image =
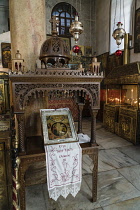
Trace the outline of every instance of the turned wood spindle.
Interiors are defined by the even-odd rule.
[[[82,133],[82,113],[84,105],[83,103],[78,103],[79,112],[78,117],[78,133]]]
[[[93,109],[91,109],[91,141],[90,141],[92,146],[96,146],[97,145],[96,140],[96,116],[98,111]]]

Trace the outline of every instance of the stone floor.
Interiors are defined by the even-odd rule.
[[[91,185],[92,178],[91,174],[92,166],[92,160],[86,155],[84,156],[83,161],[83,168],[82,185],[80,191],[74,199],[70,194],[66,199],[60,197],[57,202],[56,202],[48,198],[47,186],[46,184],[31,186],[26,188],[26,209],[29,210],[94,210],[92,209],[101,210],[140,210],[140,146],[134,146],[129,142],[107,131],[103,128],[101,123],[97,123],[97,140],[99,151],[98,179],[98,191],[97,202],[92,203],[91,200]],[[83,125],[83,132],[90,136],[90,125],[89,119],[85,119]]]

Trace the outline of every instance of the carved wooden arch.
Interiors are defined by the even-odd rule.
[[[16,108],[20,110],[23,110],[25,106],[26,108],[26,103],[28,100],[32,95],[32,94],[36,94],[36,92],[42,92],[44,95],[46,90],[47,92],[59,90],[62,91],[66,90],[69,91],[83,91],[87,96],[88,94],[89,98],[92,110],[93,108],[98,109],[99,107],[100,92],[100,88],[99,83],[89,84],[57,84],[59,83],[55,84],[54,83],[52,84],[16,84],[16,88],[15,89],[16,93],[15,97],[16,95],[15,101],[16,99]]]

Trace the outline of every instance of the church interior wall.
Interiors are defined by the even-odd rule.
[[[140,6],[140,0],[136,0],[136,8],[137,10]]]
[[[1,0],[0,3],[0,71],[5,70],[2,68],[1,59],[1,43],[5,42],[6,43],[10,43],[10,32],[8,30],[8,23],[9,13],[9,9],[8,0]]]
[[[79,16],[79,20],[83,23],[84,28],[84,32],[80,35],[80,38],[78,42],[79,45],[90,46],[92,46],[93,50],[93,52],[97,51],[97,55],[101,55],[107,52],[109,52],[110,44],[110,6],[111,0],[103,0],[105,1],[100,0],[96,1],[97,0],[91,1],[93,0],[76,0],[78,1],[70,0],[66,0],[65,2],[69,3],[73,6],[75,7],[78,12]],[[8,24],[9,13],[9,9],[8,0],[1,0],[0,5],[0,35],[2,35],[2,40],[0,36],[0,43],[3,42],[3,36],[4,38],[4,42],[9,42],[9,38],[7,38]],[[51,32],[51,25],[49,22],[51,15],[52,8],[56,5],[56,4],[62,2],[59,0],[46,0],[46,34],[50,34]],[[132,46],[130,52],[130,62],[134,62],[139,60],[139,53],[134,53],[133,45],[134,39],[133,41],[134,33],[134,21],[135,9],[138,9],[140,6],[140,0],[135,0],[134,2],[135,6],[134,11],[132,15],[131,21],[133,21],[132,40]],[[73,38],[71,38],[71,45],[72,47],[75,43]],[[1,52],[0,54],[0,60],[1,58]]]
[[[72,5],[78,12],[79,17],[79,21],[82,22],[84,28],[84,32],[80,35],[80,38],[78,42],[79,45],[90,46],[94,47],[93,48],[93,51],[96,51],[96,30],[95,23],[96,13],[95,4],[95,0],[81,0],[83,1],[77,0],[78,1],[70,0],[66,0],[64,1]],[[47,0],[46,3],[46,26],[47,34],[50,34],[51,32],[51,25],[49,22],[51,16],[51,12],[54,6],[62,1],[58,0]],[[73,46],[75,44],[73,38],[71,38],[71,46]]]
[[[110,52],[110,34],[109,36],[110,30],[110,7],[111,1],[106,0],[102,1],[103,0],[100,0],[96,1],[96,41],[97,55],[101,55],[107,52],[111,53]],[[140,6],[140,0],[137,0],[133,2],[134,9],[131,14],[131,18],[130,19],[132,27],[130,35],[131,33],[132,37],[132,41],[130,53],[130,63],[137,61],[139,61],[140,57],[140,53],[134,53],[134,32],[135,10],[139,8]],[[117,44],[116,46],[116,51],[117,49]],[[114,41],[115,43],[115,40]]]
[[[32,0],[28,1],[22,0],[8,0],[13,3],[8,7],[8,5],[4,6],[0,5],[0,42],[12,42],[12,55],[14,56],[17,50],[19,50],[25,62],[26,70],[35,70],[36,65],[36,61],[39,56],[41,45],[45,40],[47,34],[51,34],[51,25],[49,21],[51,17],[51,11],[56,4],[62,2],[59,0]],[[111,0],[65,0],[65,2],[69,3],[78,10],[79,20],[83,23],[84,31],[80,36],[78,43],[78,45],[89,46],[93,46],[93,51],[98,55],[102,55],[108,53],[101,61],[106,76],[107,69],[112,70],[115,66],[120,65],[119,60],[115,55],[113,55],[115,59],[110,62],[108,58],[110,57],[109,53],[110,45],[110,4]],[[67,80],[69,85],[69,76],[62,77],[62,82],[59,82],[57,73],[45,81],[47,74],[42,74],[39,78],[39,74],[32,77],[31,71],[29,74],[21,76],[20,74],[17,76],[15,71],[12,78],[14,83],[14,77],[23,78],[22,84],[20,80],[15,84],[13,85],[15,93],[19,96],[19,98],[13,97],[16,108],[19,100],[19,107],[16,111],[19,115],[18,121],[20,121],[21,130],[20,135],[24,131],[23,120],[22,115],[23,117],[22,108],[20,106],[23,101],[24,94],[22,94],[25,89],[30,90],[34,90],[34,87],[37,88],[36,95],[32,95],[37,102],[30,106],[26,117],[36,115],[35,111],[43,105],[50,109],[52,108],[69,107],[73,110],[72,114],[77,121],[78,119],[78,105],[73,103],[73,99],[66,100],[68,94],[71,95],[71,90],[67,93]],[[95,93],[91,96],[90,100],[96,101],[98,97],[98,105],[101,101],[100,109],[97,118],[101,121],[103,117],[103,108],[106,101],[106,91],[102,84],[100,92],[100,85],[94,84],[98,89],[96,92],[91,89],[88,93]],[[81,73],[77,80],[72,80],[71,82],[73,86],[79,84],[78,79],[82,77],[81,83],[82,91],[80,92],[77,85],[76,87],[78,90],[76,94],[77,96],[79,93],[79,99],[83,97],[82,94],[86,96],[84,92],[85,86],[89,87],[91,78],[89,73],[89,81],[85,80]],[[92,112],[91,135],[91,140],[96,128],[96,112]],[[138,61],[140,53],[134,53],[133,47],[130,52],[130,62]],[[61,93],[55,91],[56,87],[62,89],[66,92],[66,99],[60,101],[59,94],[61,95]],[[9,16],[8,12],[8,8],[12,14],[10,18],[11,20],[11,41],[10,38],[10,32],[7,32],[8,28],[7,17]],[[97,79],[99,79],[97,73],[94,79],[91,83],[91,88]],[[136,0],[136,9],[140,7],[140,0]],[[50,91],[50,96],[52,95],[54,98],[48,101],[48,91]],[[37,127],[37,134],[41,135],[41,126],[39,131]],[[73,38],[71,38],[71,45],[75,45]],[[119,123],[114,121],[114,125],[119,127]],[[33,124],[37,122],[31,117]],[[42,97],[46,92],[46,98]],[[29,126],[26,132],[29,132],[30,128]],[[130,93],[133,89],[128,88]],[[16,6],[16,10],[14,10],[14,3]],[[55,93],[58,98],[55,100]],[[40,98],[43,98],[42,105]],[[89,102],[89,97],[87,96],[87,101]],[[79,107],[84,105],[79,103]],[[100,73],[99,77],[104,76]],[[36,125],[40,126],[39,121]],[[118,99],[119,95],[115,98],[113,99]],[[34,135],[34,131],[30,134]],[[87,105],[89,110],[89,103]],[[0,2],[6,2],[4,0]],[[104,58],[104,64],[102,61]],[[44,71],[48,72],[48,69]],[[88,79],[88,76],[84,77]],[[26,87],[29,85],[29,89]],[[47,91],[44,91],[45,87]],[[30,95],[26,95],[30,98]],[[24,147],[22,152],[24,153]],[[134,30],[132,35],[134,35]],[[29,125],[25,123],[26,126]],[[36,165],[37,170],[39,171]],[[72,78],[74,78],[72,74]],[[101,98],[100,96],[101,91]]]
[[[8,25],[9,11],[8,0],[1,0],[0,3],[0,34],[8,31]]]
[[[134,53],[134,49],[133,45],[134,41],[134,27],[133,27],[132,34],[132,49],[130,51],[130,63],[135,62],[140,60],[140,53]],[[136,0],[135,3],[134,7],[136,7],[133,9],[138,10],[136,9],[140,8],[140,0]],[[134,15],[132,18],[133,18],[133,26],[134,26],[135,22],[134,24],[135,21],[135,12],[134,10],[134,14],[131,15]]]
[[[10,43],[11,41],[10,35],[10,31],[0,34],[0,44],[3,43]],[[0,48],[0,61],[1,59],[1,46]]]
[[[18,1],[11,0],[9,3],[10,19],[11,44],[11,50],[13,59],[15,57],[15,53],[19,50],[22,56],[22,57],[25,61],[25,71],[29,70],[33,71],[35,70],[36,60],[38,59],[42,43],[45,41],[46,37],[45,12],[45,4],[44,0],[40,0],[40,1],[36,0],[26,1],[26,5],[24,0]]]
[[[110,1],[108,0],[103,0],[105,1],[99,0],[97,1],[96,2],[96,41],[97,55],[103,54],[104,53],[109,52],[109,30],[110,20],[109,22],[110,14]]]

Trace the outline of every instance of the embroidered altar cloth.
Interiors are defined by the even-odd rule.
[[[49,193],[49,197],[55,200],[56,201],[61,194],[65,199],[70,193],[71,195],[75,197],[79,190],[80,190],[82,177],[81,167],[82,159],[82,150],[79,144],[79,142],[72,142],[74,143],[57,144],[51,145],[47,145],[45,146],[46,158],[47,180],[48,189]]]

